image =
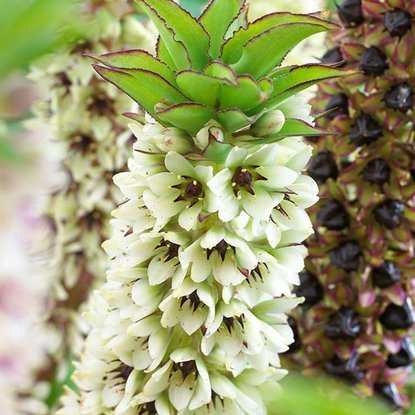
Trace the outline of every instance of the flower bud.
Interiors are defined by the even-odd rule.
[[[372,182],[381,185],[389,181],[390,175],[390,168],[386,161],[380,158],[376,158],[369,162],[363,171],[363,176],[366,181]]]
[[[182,130],[172,127],[163,130],[160,135],[155,137],[157,141],[156,143],[158,148],[166,153],[170,151],[175,151],[180,154],[184,154],[189,153],[192,149],[192,141],[190,137],[187,133]]]
[[[387,61],[386,55],[379,49],[376,47],[372,46],[365,49],[362,54],[359,65],[360,67],[366,75],[372,75],[376,76],[381,75],[389,68]]]
[[[352,338],[353,339],[357,338],[361,332],[361,326],[358,313],[352,309],[348,308],[342,308],[335,313],[331,315],[329,321],[325,324],[324,328],[325,334],[329,339],[337,340],[344,339],[344,340]]]
[[[341,244],[330,252],[330,259],[332,264],[347,271],[353,271],[357,269],[359,265],[359,260],[362,254],[361,250],[359,246],[356,241],[352,240]]]
[[[400,201],[396,200],[387,200],[381,204],[374,210],[374,214],[377,221],[382,224],[385,225],[388,229],[392,229],[397,227],[400,225],[401,221],[402,214],[404,210],[404,205]]]
[[[380,125],[370,116],[366,114],[362,114],[356,118],[355,122],[350,132],[349,138],[351,142],[357,146],[368,145],[380,138],[382,135],[382,129]]]
[[[300,280],[300,286],[296,287],[294,291],[297,296],[305,298],[304,305],[307,306],[312,306],[322,300],[323,296],[323,288],[317,279],[316,276],[307,271],[304,271],[299,274]]]
[[[224,136],[222,128],[220,124],[214,121],[210,121],[199,131],[194,139],[196,145],[203,150],[207,148],[211,140],[214,139],[217,141],[222,142],[224,141]]]
[[[252,133],[257,136],[263,137],[278,133],[282,128],[285,122],[285,117],[281,110],[274,110],[266,113],[257,121],[253,125],[251,129]]]
[[[402,83],[395,86],[388,90],[384,96],[384,100],[387,107],[390,108],[399,110],[405,113],[413,108],[414,104],[414,94],[410,86],[406,83]]]
[[[385,328],[389,330],[408,329],[414,324],[415,320],[414,312],[412,303],[410,298],[406,298],[403,305],[390,304],[385,310],[379,319],[381,323]]]
[[[347,27],[351,27],[360,25],[365,20],[362,11],[362,0],[345,0],[342,4],[337,6],[337,10],[339,17],[342,22]]]
[[[338,175],[338,170],[336,162],[334,157],[331,152],[320,152],[315,155],[312,159],[308,168],[308,174],[315,179],[323,182],[330,178],[336,179]]]
[[[341,230],[349,225],[349,220],[348,215],[345,209],[341,203],[335,200],[331,200],[326,203],[321,209],[318,213],[317,218],[318,222],[323,226],[330,230]]]
[[[383,23],[385,28],[387,29],[391,36],[402,37],[411,29],[412,19],[410,13],[404,10],[400,9],[396,9],[388,11],[384,14]]]
[[[401,272],[392,261],[385,261],[381,266],[373,269],[372,276],[374,285],[380,288],[386,288],[394,284],[400,280],[401,276]]]

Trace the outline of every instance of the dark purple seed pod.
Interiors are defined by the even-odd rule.
[[[399,281],[401,277],[401,273],[400,269],[396,267],[394,263],[390,261],[385,261],[381,266],[373,269],[372,273],[372,277],[374,285],[380,288],[386,288],[394,284]]]
[[[358,337],[361,332],[361,325],[358,313],[350,308],[346,308],[342,307],[341,309],[331,315],[328,322],[324,325],[325,336],[333,340],[341,340],[354,339]]]
[[[389,11],[384,14],[383,22],[384,26],[390,34],[391,36],[398,37],[402,37],[411,29],[412,23],[412,18],[409,12],[401,9],[395,9]]]
[[[357,269],[359,265],[360,259],[362,253],[360,248],[356,241],[352,240],[350,241],[344,242],[330,252],[330,259],[332,264],[347,271],[353,271]]]
[[[387,359],[387,363],[388,367],[393,368],[407,367],[412,365],[415,360],[415,348],[413,344],[411,338],[407,337],[403,341],[400,349],[398,353],[394,354],[389,354]]]
[[[337,6],[337,10],[339,17],[343,24],[347,27],[354,27],[359,25],[365,21],[362,11],[362,0],[344,0],[342,4]]]
[[[367,181],[381,185],[389,181],[391,169],[390,168],[386,161],[380,158],[376,158],[369,162],[366,166],[363,171],[363,178]]]
[[[375,392],[385,399],[388,403],[392,404],[395,408],[402,408],[402,401],[399,393],[395,384],[393,383],[385,383],[379,382],[374,385],[374,388]]]
[[[345,209],[341,203],[335,200],[331,200],[326,203],[320,210],[317,215],[317,219],[320,224],[330,230],[341,230],[349,225],[349,218],[347,213]]]
[[[399,110],[405,113],[413,108],[414,104],[414,94],[410,86],[406,83],[401,83],[396,85],[387,91],[384,96],[384,100],[387,107],[393,109]]]
[[[382,135],[382,129],[378,122],[371,117],[370,115],[366,114],[362,114],[355,119],[355,122],[351,130],[349,135],[350,141],[354,144],[359,147],[364,145],[368,145],[379,139]]]
[[[389,229],[393,229],[399,226],[401,223],[402,214],[404,210],[404,205],[399,200],[387,200],[375,208],[374,213],[375,219],[380,223],[384,225]]]
[[[344,115],[348,115],[349,111],[348,110],[348,99],[347,95],[341,93],[333,96],[328,103],[325,109],[325,111],[329,111],[326,116],[327,118],[332,119],[336,118],[337,116]]]
[[[324,364],[324,368],[327,373],[341,378],[346,380],[354,384],[360,381],[364,378],[364,374],[362,370],[358,367],[360,356],[356,351],[350,358],[346,360],[339,357],[335,354]]]
[[[379,48],[372,46],[365,49],[362,54],[359,65],[363,72],[367,75],[371,75],[378,76],[383,74],[389,67],[386,56]]]
[[[284,353],[289,354],[294,353],[300,350],[302,345],[300,337],[296,320],[292,317],[290,316],[287,321],[289,325],[293,332],[294,340],[294,342],[289,346],[289,350]]]
[[[319,181],[324,182],[330,178],[336,179],[338,176],[338,168],[334,156],[331,152],[320,152],[315,155],[312,159],[308,168],[308,172],[314,179]]]
[[[344,60],[340,47],[334,47],[330,49],[322,56],[321,61],[322,63],[331,64],[338,63]]]
[[[390,304],[385,310],[379,319],[381,323],[385,328],[389,330],[408,329],[413,325],[415,321],[415,317],[412,303],[410,298],[406,298],[403,305]]]
[[[295,294],[299,297],[304,297],[306,302],[302,303],[306,306],[312,306],[322,300],[323,296],[323,286],[319,282],[316,276],[307,271],[304,271],[299,274],[300,280],[300,285],[294,289]]]

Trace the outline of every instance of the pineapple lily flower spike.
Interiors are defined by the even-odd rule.
[[[81,395],[68,392],[59,415],[216,414],[266,414],[267,397],[278,389],[277,381],[287,372],[281,368],[279,357],[294,339],[286,314],[303,301],[293,294],[293,285],[299,285],[298,273],[303,269],[306,250],[302,243],[313,231],[305,209],[316,203],[318,190],[314,181],[301,173],[311,157],[311,150],[298,135],[325,133],[314,127],[309,107],[296,93],[317,82],[344,74],[341,69],[320,64],[286,68],[279,67],[285,56],[296,44],[311,35],[337,26],[313,16],[274,13],[248,24],[245,3],[240,0],[212,0],[198,21],[170,0],[144,0],[139,2],[160,31],[156,58],[140,50],[112,53],[101,56],[96,71],[136,100],[149,114],[145,120],[130,114],[137,122],[130,125],[138,140],[126,171],[113,178],[126,199],[113,213],[113,237],[104,244],[111,264],[106,283],[97,293],[88,315],[93,327],[74,376]]]

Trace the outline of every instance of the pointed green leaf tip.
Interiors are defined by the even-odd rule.
[[[247,7],[245,0],[212,0],[197,20],[172,0],[135,0],[146,12],[159,31],[156,57],[140,50],[124,51],[106,54],[97,59],[100,64],[94,66],[98,73],[130,96],[163,125],[177,127],[195,135],[208,121],[213,120],[220,123],[228,134],[250,126],[266,111],[274,109],[292,95],[322,80],[347,73],[339,69],[319,64],[285,68],[279,67],[287,54],[300,42],[311,35],[336,28],[335,24],[310,15],[275,13],[265,16],[249,24],[245,19]]]

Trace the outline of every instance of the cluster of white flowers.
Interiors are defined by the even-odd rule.
[[[165,128],[149,118],[144,126],[136,122],[130,127],[138,139],[134,146],[134,156],[128,162],[129,171],[115,175],[115,181],[126,199],[113,213],[113,237],[104,244],[111,263],[106,284],[97,292],[93,308],[89,315],[93,327],[74,378],[82,392],[80,396],[70,392],[64,399],[65,406],[58,415],[209,414],[267,414],[260,391],[278,388],[277,381],[287,372],[280,368],[279,354],[287,351],[293,340],[293,333],[287,322],[287,313],[303,301],[292,294],[292,286],[298,284],[306,251],[302,243],[313,231],[305,209],[317,201],[317,187],[313,180],[301,173],[311,157],[311,149],[300,138],[290,137],[273,144],[234,146],[224,161],[215,163],[204,158],[198,150],[208,142],[211,134],[220,139],[223,132],[218,124],[210,123],[193,138],[176,128]],[[295,97],[280,110],[310,121],[309,108],[302,99]],[[263,119],[253,126],[256,135],[270,123],[275,130],[275,119],[284,124],[284,113],[278,110],[271,117]]]
[[[51,141],[47,144],[49,149],[54,149],[61,157],[61,171],[55,182],[55,189],[50,198],[45,214],[54,229],[53,241],[54,253],[47,266],[54,276],[53,287],[49,294],[49,308],[47,319],[51,332],[49,348],[51,360],[48,365],[45,381],[50,381],[58,373],[63,379],[67,374],[58,367],[80,352],[84,333],[88,330],[79,313],[87,303],[92,288],[102,283],[108,263],[100,244],[110,235],[109,219],[110,213],[122,197],[113,184],[112,175],[125,169],[131,145],[131,134],[127,127],[127,121],[122,113],[132,110],[132,101],[114,87],[97,78],[87,54],[96,56],[109,50],[130,46],[148,48],[154,43],[155,36],[154,31],[146,22],[136,18],[137,10],[125,0],[110,0],[100,1],[86,0],[79,5],[82,18],[90,21],[87,37],[71,48],[42,58],[31,67],[30,79],[39,87],[42,99],[34,108],[36,118],[30,122],[30,129],[35,130],[46,129]]]

